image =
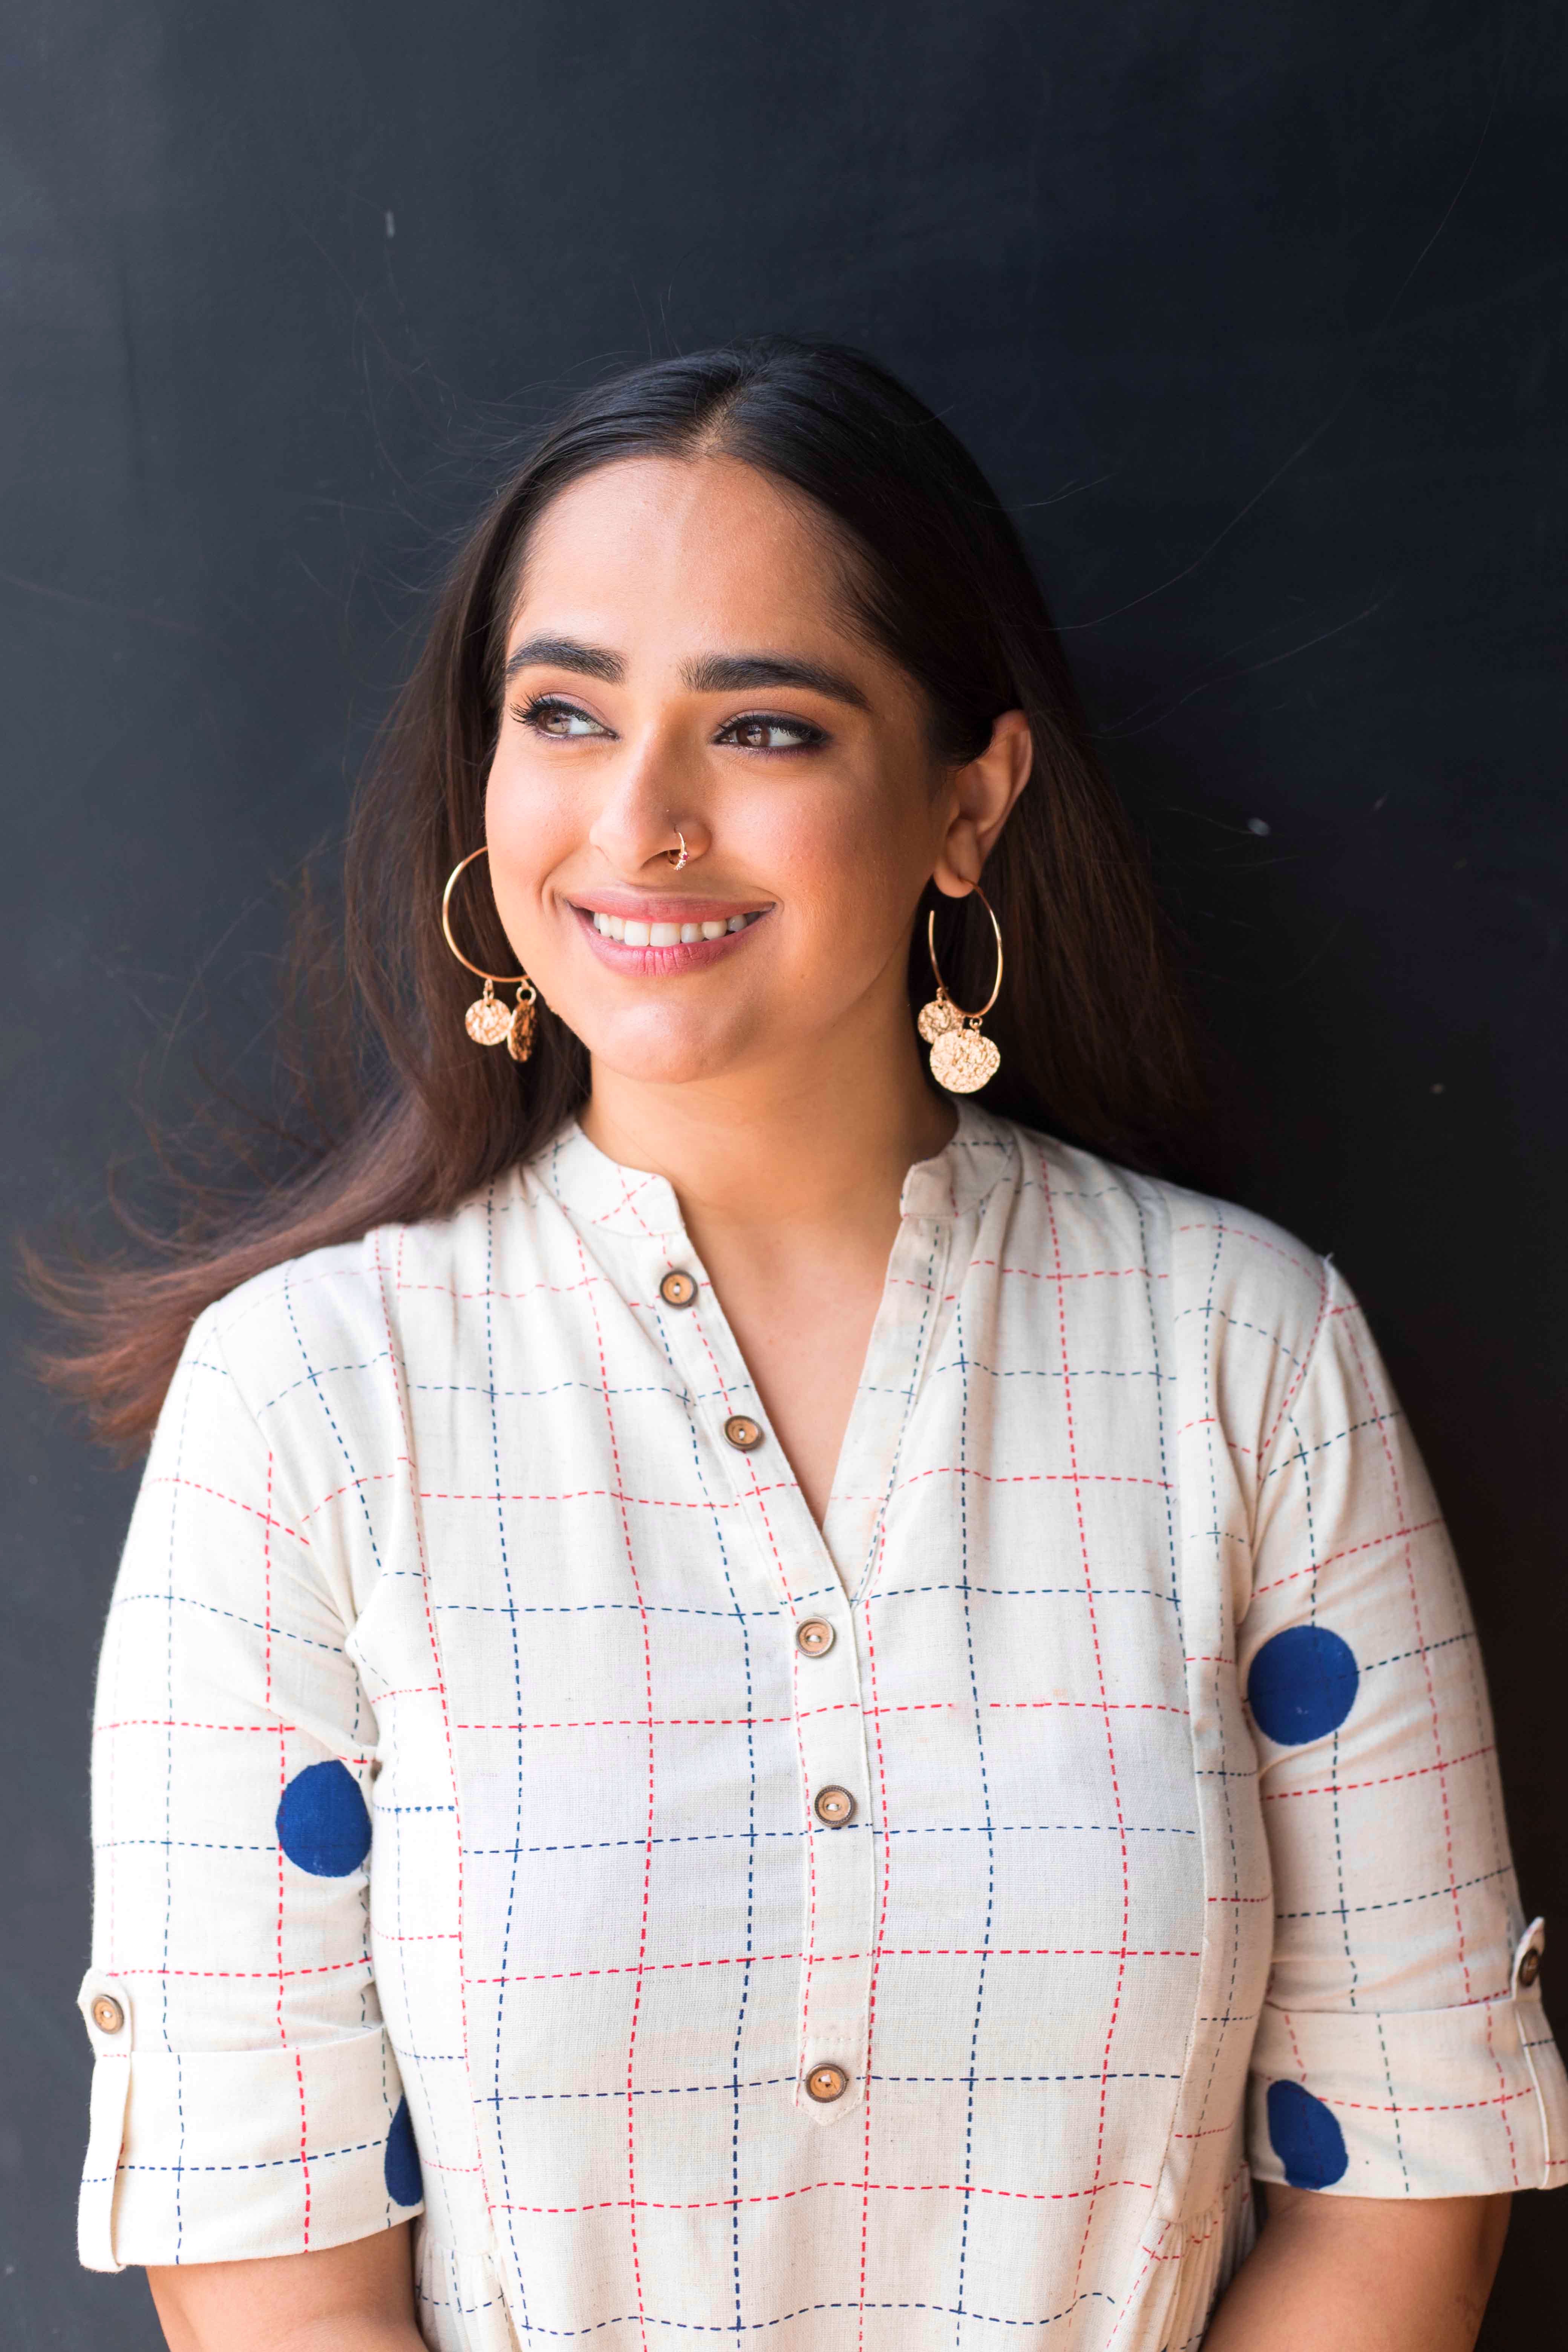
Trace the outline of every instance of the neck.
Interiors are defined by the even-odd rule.
[[[620,1163],[662,1174],[671,1182],[696,1238],[698,1227],[841,1229],[866,1224],[881,1230],[896,1220],[903,1180],[910,1164],[940,1152],[954,1132],[954,1114],[923,1077],[919,1047],[900,990],[897,1005],[881,1020],[844,1024],[830,1036],[812,1036],[756,1066],[678,1085],[650,1084],[595,1064],[581,1124],[593,1143]]]

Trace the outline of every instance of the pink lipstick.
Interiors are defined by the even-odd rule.
[[[611,969],[634,976],[672,976],[701,970],[736,951],[770,910],[736,902],[666,895],[595,892],[590,899],[570,902],[595,958]]]

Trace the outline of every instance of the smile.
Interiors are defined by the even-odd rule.
[[[633,946],[671,947],[679,944],[692,944],[701,940],[715,940],[730,933],[739,933],[761,918],[759,912],[735,915],[724,919],[684,922],[647,922],[596,912],[591,917],[597,934]]]
[[[636,912],[626,912],[625,898],[618,908],[574,904],[573,910],[595,960],[631,977],[668,977],[699,971],[736,952],[771,909],[718,906],[711,910],[700,900],[648,900]]]

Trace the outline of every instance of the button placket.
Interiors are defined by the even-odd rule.
[[[759,1559],[784,1586],[791,1612],[779,1612],[775,1638],[788,1643],[801,1775],[800,1818],[806,1864],[801,1874],[799,2040],[793,2105],[802,2119],[826,2129],[858,2109],[866,2053],[879,1871],[863,1668],[851,1581],[863,1582],[864,1554],[896,1469],[898,1448],[926,1360],[947,1261],[950,1219],[904,1215],[844,1444],[825,1529],[819,1529],[761,1412],[745,1409],[755,1388],[705,1276],[693,1271],[695,1311],[669,1314],[664,1338],[689,1382],[713,1474],[739,1503]],[[689,1243],[679,1231],[660,1235],[667,1255],[655,1282],[696,1267]],[[660,1293],[665,1308],[686,1303]]]
[[[867,2058],[872,1961],[879,1892],[879,1804],[873,1777],[876,1739],[865,1711],[875,1696],[862,1657],[863,1615],[854,1594],[864,1588],[870,1547],[885,1497],[896,1480],[900,1445],[930,1350],[949,1261],[952,1220],[907,1213],[901,1222],[835,1481],[821,1540],[837,1571],[831,1590],[812,1599],[810,1621],[826,1626],[830,1639],[815,1652],[805,1623],[796,1628],[796,1706],[801,1726],[815,1873],[814,1960],[806,1996],[802,2053],[802,2115],[825,2129],[858,2108]],[[847,1817],[822,1803],[837,1790],[852,1801]],[[848,2079],[830,2096],[822,2085],[839,2074]]]
[[[703,1293],[704,1329],[679,1318],[705,1344],[705,1373],[695,1392],[721,1389],[702,1422],[722,1475],[741,1508],[759,1560],[766,1563],[780,1608],[765,1638],[789,1646],[778,1663],[787,1664],[800,1764],[799,1818],[805,1850],[799,1918],[799,2030],[794,2104],[803,2117],[826,2127],[857,2107],[868,2000],[876,1872],[866,1808],[869,1786],[860,1664],[853,1616],[841,1573],[762,1414],[730,1409],[755,1391],[710,1291]],[[823,1814],[816,1801],[830,1790],[841,1791],[842,1802]],[[830,2095],[824,2087],[830,2076],[839,2084]],[[672,1343],[685,1350],[685,1330]]]
[[[734,1498],[750,1539],[752,1582],[773,1602],[755,1639],[782,1645],[777,1664],[787,1676],[801,1771],[798,1797],[801,1847],[812,1839],[800,1871],[798,2032],[794,2103],[811,2120],[826,2125],[855,2106],[864,2036],[874,1871],[863,1817],[835,1829],[811,1810],[816,1794],[833,1786],[845,1790],[856,1812],[868,1784],[857,1645],[843,1580],[760,1409],[749,1409],[757,1393],[716,1297],[682,1230],[660,1233],[660,1262],[647,1269],[660,1302],[663,1343],[687,1387],[711,1485]],[[788,1848],[774,1853],[778,1868],[791,1868]]]
[[[802,1810],[809,1848],[804,1895],[801,2037],[796,2105],[804,2119],[826,2129],[858,2107],[864,2058],[875,1913],[876,1873],[861,1663],[849,1604],[836,1579],[833,1594],[814,1601],[814,1622],[830,1629],[831,1642],[815,1653],[795,1635],[795,1695],[803,1767]]]

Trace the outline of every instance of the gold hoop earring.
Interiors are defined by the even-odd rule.
[[[677,872],[683,869],[689,861],[689,855],[683,833],[676,827],[679,845],[679,850],[667,850],[661,853]]]
[[[995,914],[977,884],[972,893],[979,898],[990,919],[995,941],[996,967],[994,987],[984,1004],[974,1012],[965,1012],[952,1002],[942,978],[934,948],[934,907],[928,915],[928,950],[937,985],[936,997],[923,1006],[917,1018],[918,1032],[931,1048],[930,1066],[934,1079],[948,1091],[967,1094],[979,1090],[995,1075],[1001,1061],[995,1042],[981,1034],[981,1022],[996,1003],[1002,983],[1004,961],[1002,936]]]
[[[465,956],[453,937],[449,910],[453,889],[462,871],[477,858],[489,853],[487,844],[458,861],[447,879],[441,904],[441,923],[447,944],[458,961],[485,982],[482,995],[467,1008],[464,1025],[471,1040],[482,1045],[494,1046],[505,1042],[511,1058],[520,1063],[527,1061],[532,1050],[538,992],[525,971],[512,976],[491,975]],[[517,985],[516,1005],[510,1011],[495,997],[495,985]]]

